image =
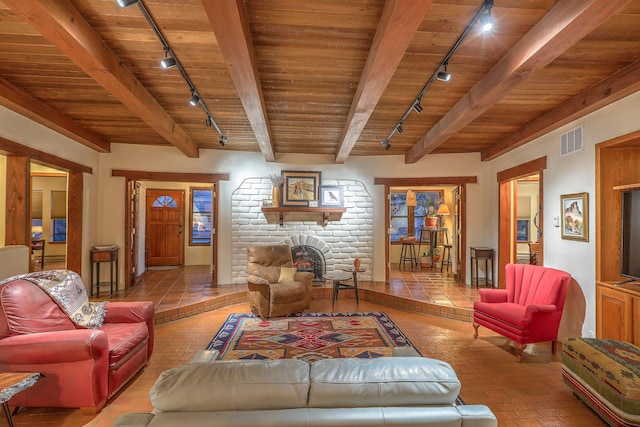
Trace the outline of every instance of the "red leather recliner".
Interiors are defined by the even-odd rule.
[[[475,331],[474,338],[478,337],[478,329],[480,325],[484,326],[512,340],[516,348],[518,363],[522,358],[522,353],[528,343],[552,341],[552,351],[555,355],[559,328],[565,301],[571,278],[569,274],[563,271],[536,265],[520,264],[507,264],[505,268],[506,278],[506,289],[479,289],[481,302],[474,302],[474,325]]]
[[[142,368],[146,365],[152,354],[154,339],[153,325],[154,307],[152,302],[111,302],[106,305],[106,314],[103,325],[96,329],[87,329],[76,326],[52,299],[38,286],[26,280],[18,279],[0,285],[0,371],[40,372],[44,376],[31,388],[14,396],[9,402],[10,406],[82,408],[84,412],[97,413],[103,408],[108,398],[112,396]]]

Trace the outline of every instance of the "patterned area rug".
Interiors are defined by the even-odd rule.
[[[393,347],[413,346],[409,340],[391,320],[383,312],[356,312],[352,313],[306,313],[285,317],[263,320],[251,314],[231,314],[209,344],[207,350],[219,350],[221,359],[275,359],[290,358],[312,362],[321,359],[347,357],[372,358],[392,355]]]

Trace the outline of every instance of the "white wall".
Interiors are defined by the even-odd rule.
[[[83,185],[83,230],[82,253],[87,255],[83,257],[82,268],[84,284],[88,286],[89,280],[89,250],[96,242],[96,234],[98,226],[98,207],[97,203],[98,183],[97,177],[99,166],[99,153],[78,143],[6,108],[0,106],[0,136],[7,139],[18,143],[91,168],[94,174],[84,174]],[[0,164],[0,171],[3,177],[0,182],[4,182],[6,164],[4,158]],[[4,236],[4,216],[5,209],[2,209],[1,220],[2,236]],[[4,200],[4,184],[1,188]],[[1,242],[4,244],[4,237]]]
[[[538,139],[491,162],[481,162],[478,154],[428,155],[415,164],[404,164],[404,156],[349,157],[343,165],[334,165],[332,156],[278,155],[277,162],[266,163],[260,153],[233,152],[233,141],[223,150],[201,150],[199,159],[188,158],[174,148],[113,144],[111,153],[99,154],[6,109],[0,107],[0,136],[92,167],[95,175],[85,176],[84,191],[85,200],[83,253],[87,254],[90,246],[100,241],[110,241],[124,247],[124,178],[110,176],[112,169],[182,172],[230,173],[230,180],[220,182],[218,235],[219,243],[219,283],[231,283],[231,196],[245,178],[267,176],[285,169],[322,171],[322,180],[352,179],[362,182],[374,199],[374,224],[373,280],[384,281],[384,187],[373,185],[376,177],[478,176],[478,184],[467,186],[467,246],[498,246],[498,187],[496,176],[498,172],[542,156],[547,156],[547,169],[544,175],[545,236],[544,241],[545,265],[569,271],[581,286],[587,300],[587,313],[583,333],[588,336],[595,335],[595,247],[593,231],[595,227],[595,144],[639,129],[640,92]],[[589,243],[560,239],[560,229],[553,226],[553,216],[560,216],[560,194],[589,192]],[[584,151],[565,157],[559,156],[559,134],[583,123]],[[88,272],[88,261],[84,260],[83,269]]]
[[[201,150],[199,159],[190,159],[171,147],[150,147],[139,145],[113,144],[112,154],[101,154],[101,206],[109,206],[109,214],[99,217],[100,229],[99,238],[106,236],[120,246],[124,245],[124,218],[111,212],[124,212],[124,178],[109,176],[112,169],[213,173],[229,173],[230,180],[220,182],[220,191],[218,223],[218,283],[232,283],[232,230],[231,202],[233,194],[247,178],[264,177],[285,170],[320,171],[322,181],[351,180],[361,181],[374,201],[374,223],[373,280],[385,281],[384,188],[373,184],[376,177],[456,176],[479,175],[480,185],[468,185],[469,191],[470,209],[477,213],[468,221],[468,246],[481,246],[487,244],[491,236],[491,230],[481,225],[488,219],[488,191],[481,188],[491,181],[487,177],[490,170],[489,164],[482,163],[478,154],[431,155],[414,164],[405,165],[403,156],[350,157],[343,165],[334,164],[331,156],[291,155],[278,156],[277,162],[267,163],[260,153],[245,153],[228,150]],[[478,202],[485,206],[476,210]],[[232,140],[227,147],[232,148]]]
[[[638,118],[640,111],[640,93],[636,93],[616,103],[588,115],[540,138],[491,162],[491,175],[494,177],[490,187],[491,210],[490,217],[491,229],[496,231],[491,234],[491,245],[497,248],[498,210],[498,184],[495,177],[498,172],[543,156],[547,156],[547,168],[544,173],[544,265],[569,272],[580,285],[587,301],[587,309],[583,332],[584,336],[595,337],[595,317],[596,313],[595,284],[595,188],[595,145],[599,143],[640,129],[640,122]],[[554,217],[561,216],[560,195],[589,192],[589,242],[562,239],[560,227],[554,227]],[[580,125],[583,124],[583,150],[564,157],[560,156],[560,135]]]

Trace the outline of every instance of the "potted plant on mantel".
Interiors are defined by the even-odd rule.
[[[438,219],[438,211],[440,207],[444,202],[443,198],[438,198],[432,204],[428,206],[425,215],[425,228],[436,228]]]
[[[279,207],[280,205],[281,192],[281,188],[284,183],[284,175],[272,174],[268,176],[272,184],[272,207]]]

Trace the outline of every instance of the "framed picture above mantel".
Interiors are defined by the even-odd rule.
[[[282,173],[284,180],[282,200],[282,206],[308,206],[309,201],[319,200],[319,192],[321,177],[321,172],[299,171],[287,171],[283,170]]]

